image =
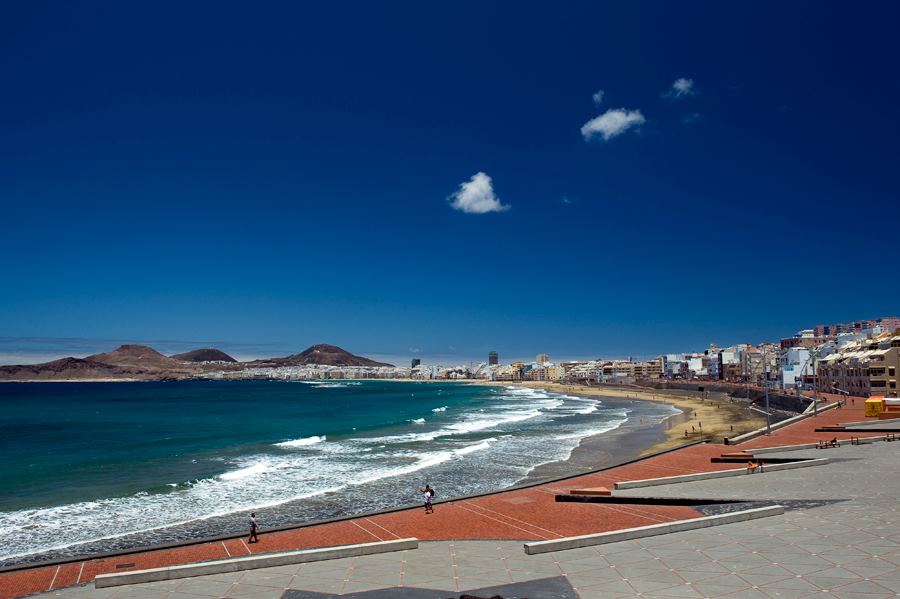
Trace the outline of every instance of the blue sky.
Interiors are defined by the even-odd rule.
[[[363,354],[475,358],[494,348],[504,356],[636,356],[777,338],[819,323],[897,314],[900,279],[896,272],[900,58],[897,3],[572,3],[330,4],[313,8],[297,3],[28,3],[0,6],[0,245],[4,267],[0,297],[0,337],[205,341],[298,351],[315,342],[331,342]]]

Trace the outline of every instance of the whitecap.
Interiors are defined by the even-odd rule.
[[[262,474],[270,470],[270,464],[264,461],[262,461],[246,467],[224,473],[219,476],[220,479],[226,481],[231,481]]]
[[[274,444],[276,446],[286,448],[303,447],[317,444],[326,441],[327,437],[325,435],[321,436],[314,436],[281,442]]]
[[[455,454],[460,456],[463,455],[467,455],[471,453],[485,449],[487,449],[491,446],[491,442],[496,441],[496,438],[491,437],[491,438],[486,439],[479,443],[470,445],[454,450]]]

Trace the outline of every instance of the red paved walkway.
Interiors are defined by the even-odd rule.
[[[735,464],[710,462],[710,458],[730,450],[720,444],[693,446],[628,465],[559,482],[472,499],[453,501],[436,505],[434,514],[427,515],[416,509],[261,535],[260,542],[249,546],[239,539],[90,560],[57,566],[41,567],[0,574],[0,599],[7,599],[91,581],[97,574],[158,567],[276,551],[369,542],[409,537],[426,540],[477,539],[539,540],[627,528],[696,517],[700,514],[689,507],[640,505],[610,505],[555,502],[554,495],[574,488],[602,486],[613,488],[615,482],[735,468]],[[819,426],[864,420],[862,399],[856,398],[854,405],[828,411],[737,447],[743,449],[814,442],[835,437],[846,440],[852,433],[814,433]],[[135,564],[126,568],[115,568],[122,564]]]

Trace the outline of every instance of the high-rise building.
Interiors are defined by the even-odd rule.
[[[550,362],[550,356],[547,354],[541,353],[543,354],[538,354],[536,358],[536,362],[538,365],[542,365],[545,363]]]
[[[411,368],[414,368],[420,365],[421,363],[421,359],[417,358],[413,358],[411,361]]]
[[[488,357],[488,364],[491,365],[498,365],[499,363],[499,357],[498,352],[494,351],[490,351]]]

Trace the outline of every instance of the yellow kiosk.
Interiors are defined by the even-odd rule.
[[[865,417],[878,417],[885,409],[884,396],[872,396],[865,400]]]

